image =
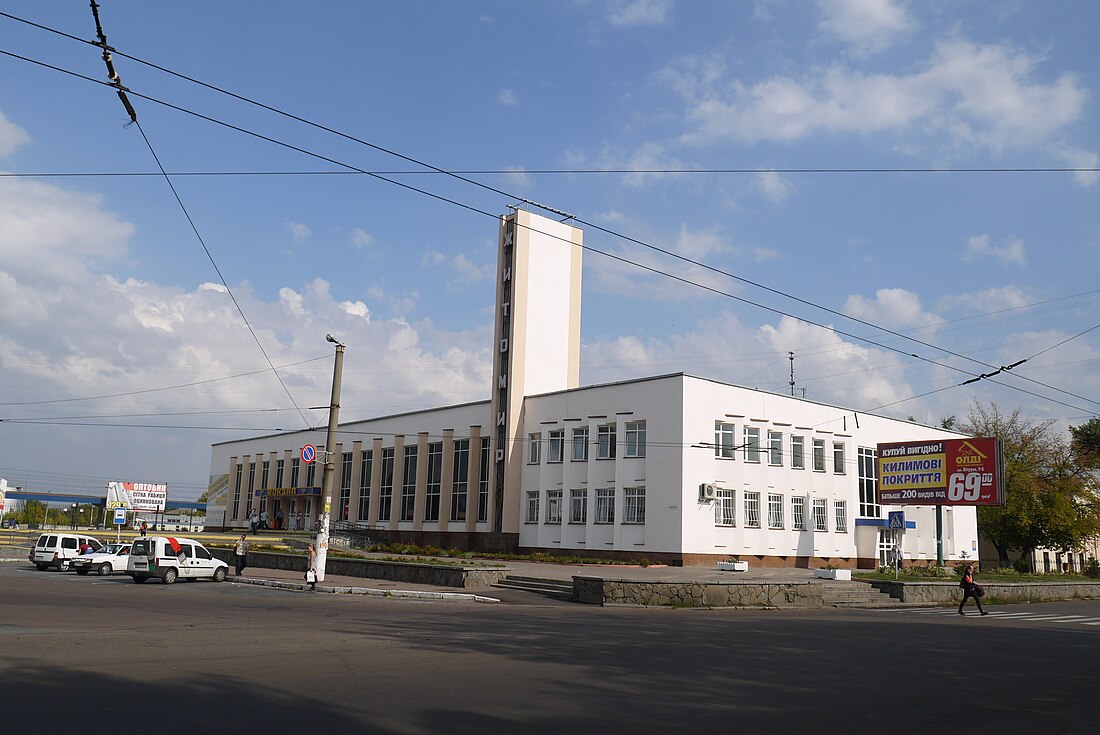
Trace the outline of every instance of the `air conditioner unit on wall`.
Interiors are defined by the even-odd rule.
[[[702,483],[699,487],[700,494],[699,492],[700,501],[704,502],[708,501],[712,501],[716,498],[717,486],[712,483]]]

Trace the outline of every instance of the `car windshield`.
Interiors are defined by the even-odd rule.
[[[127,545],[121,544],[106,544],[101,551],[104,553],[115,555],[120,553],[127,549]]]

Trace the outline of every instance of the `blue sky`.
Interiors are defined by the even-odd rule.
[[[816,400],[930,422],[988,400],[1069,426],[1100,411],[1100,329],[1080,335],[1100,322],[1100,137],[1097,3],[862,0],[480,2],[160,3],[101,0],[101,17],[110,43],[120,51],[442,169],[461,171],[508,196],[443,176],[380,151],[194,85],[119,55],[114,60],[154,151],[170,173],[349,170],[142,98],[142,94],[323,156],[455,200],[461,207],[363,175],[175,176],[172,183],[269,356],[282,373],[298,407],[327,405],[333,332],[348,344],[342,411],[344,420],[488,398],[496,220],[518,196],[550,205],[591,223],[745,279],[741,282],[586,226],[586,245],[773,309],[768,310],[589,252],[584,255],[582,383],[681,371],[785,393],[792,349],[798,390]],[[111,479],[169,483],[174,499],[194,498],[206,484],[211,442],[325,421],[323,411],[296,411],[246,329],[163,178],[101,174],[155,172],[157,165],[111,89],[0,54],[0,172],[0,207],[0,476],[37,490],[99,490]],[[101,80],[105,69],[94,47],[0,16],[0,49]],[[95,29],[86,3],[0,2],[0,11],[89,40]],[[1033,358],[999,379],[953,388],[985,367],[965,357],[996,366]],[[850,320],[845,315],[922,340],[931,348]],[[1057,172],[976,172],[972,169],[1077,169]],[[88,173],[83,177],[30,177],[31,173]]]

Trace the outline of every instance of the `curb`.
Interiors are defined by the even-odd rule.
[[[434,592],[409,590],[382,590],[370,588],[350,586],[323,586],[319,585],[315,588],[318,593],[361,595],[365,596],[476,602],[477,603],[500,603],[500,599],[468,593]],[[230,575],[227,581],[294,591],[307,591],[308,584],[302,583],[234,576]]]

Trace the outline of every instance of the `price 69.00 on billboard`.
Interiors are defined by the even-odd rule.
[[[994,438],[960,439],[890,443],[877,445],[876,468],[880,503],[887,504],[932,505],[1004,505],[1003,468],[1003,453],[1000,441]]]

